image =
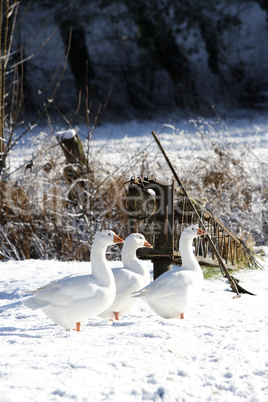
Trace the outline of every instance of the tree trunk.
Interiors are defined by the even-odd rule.
[[[9,0],[0,0],[0,17],[1,21],[0,38],[0,48],[1,46],[0,53],[0,175],[5,168],[5,134],[4,130],[5,122],[5,79],[7,56],[7,45],[8,23],[8,18]]]

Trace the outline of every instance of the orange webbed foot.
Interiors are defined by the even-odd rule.
[[[119,313],[118,312],[114,312],[115,317],[116,318],[114,319],[119,321]]]

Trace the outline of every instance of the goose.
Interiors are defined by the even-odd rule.
[[[200,235],[207,234],[202,230],[193,224],[184,229],[181,235],[179,244],[180,248],[182,263],[181,267],[175,266],[172,270],[165,272],[147,286],[131,295],[134,297],[140,297],[147,302],[153,311],[162,317],[167,319],[172,318],[177,318],[184,319],[184,315],[188,308],[202,288],[204,279],[201,268],[193,253],[192,244],[194,238]]]
[[[92,274],[71,275],[48,284],[34,291],[29,292],[32,296],[23,300],[24,305],[34,310],[40,309],[53,321],[60,326],[68,330],[73,329],[80,331],[81,323],[85,322],[89,317],[96,316],[112,304],[116,291],[114,277],[106,259],[105,253],[108,246],[117,243],[123,243],[125,242],[112,231],[108,230],[104,230],[97,235],[92,245],[91,254],[91,260]]]
[[[136,301],[130,294],[140,289],[150,283],[150,275],[149,271],[145,269],[140,261],[137,257],[136,252],[138,248],[147,247],[152,248],[151,244],[147,241],[143,235],[139,233],[131,233],[125,240],[122,250],[122,259],[123,267],[113,268],[112,271],[115,279],[116,289],[116,296],[112,305],[98,316],[101,318],[108,319],[111,321],[118,320],[133,306]]]

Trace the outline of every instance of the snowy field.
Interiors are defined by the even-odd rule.
[[[88,128],[84,125],[75,128],[85,144],[85,151],[89,153],[92,158],[106,163],[113,173],[114,168],[120,168],[128,162],[132,167],[133,158],[142,152],[157,160],[160,166],[164,165],[160,152],[150,132],[155,131],[173,163],[189,160],[189,163],[202,154],[211,152],[216,143],[228,148],[232,147],[234,150],[242,144],[254,152],[254,157],[267,162],[268,136],[268,120],[266,116],[250,114],[239,117],[224,119],[219,118],[197,119],[180,119],[176,116],[169,118],[162,118],[152,121],[135,120],[122,123],[103,123],[88,134]],[[9,161],[12,173],[14,166],[17,170],[22,164],[37,156],[41,147],[47,146],[47,157],[51,157],[51,149],[55,138],[49,126],[35,126],[17,144],[10,154]],[[65,130],[67,126],[53,126],[54,132]],[[25,128],[21,127],[16,133],[17,137],[21,135]],[[91,140],[89,148],[85,142],[89,135]],[[158,166],[157,174],[162,173]],[[42,158],[46,156],[43,151]]]
[[[249,270],[237,273],[241,285],[258,296],[243,295],[237,300],[224,279],[207,280],[197,302],[183,320],[165,320],[155,314],[144,301],[138,300],[135,306],[118,322],[112,325],[97,318],[89,320],[80,333],[68,332],[54,324],[40,312],[33,312],[21,304],[20,300],[24,292],[71,273],[80,273],[90,269],[90,263],[27,260],[1,262],[0,353],[0,364],[1,402],[52,401],[192,401],[268,401],[268,345],[267,341],[268,325],[268,248],[264,247],[266,254],[262,261],[265,270]],[[144,262],[150,271],[152,267],[149,262]],[[111,265],[120,265],[120,261]],[[9,308],[3,307],[9,303]]]
[[[22,305],[20,300],[24,293],[66,275],[90,270],[90,263],[31,260],[0,262],[0,391],[0,402],[53,401],[167,401],[235,401],[268,402],[268,249],[266,245],[262,263],[265,269],[241,271],[235,275],[240,280],[243,287],[258,296],[243,295],[237,300],[224,279],[207,280],[198,301],[186,315],[185,320],[164,320],[158,316],[140,299],[122,320],[113,324],[96,318],[89,320],[80,333],[68,332],[55,325],[40,312],[33,312]],[[232,147],[234,153],[238,145],[243,143],[250,153],[244,153],[244,164],[253,171],[251,179],[263,183],[267,173],[258,171],[258,167],[267,165],[268,133],[268,118],[252,119],[246,115],[241,119],[228,120],[225,127],[220,124],[214,128],[209,124],[200,124],[184,121],[135,122],[118,125],[102,125],[96,128],[90,150],[111,172],[121,166],[132,163],[132,174],[138,174],[135,156],[146,149],[148,160],[158,179],[171,176],[151,135],[152,129],[158,134],[167,153],[177,169],[181,166],[191,168],[192,161],[210,152],[213,141]],[[24,165],[38,150],[38,144],[34,149],[28,135],[24,140],[27,146],[17,146],[11,153],[11,166],[16,169],[14,174],[24,173]],[[86,129],[81,127],[79,134],[83,139],[86,135]],[[48,130],[44,140],[50,147],[49,134]],[[148,262],[144,262],[151,272],[153,266]],[[120,265],[120,262],[112,262],[112,266]]]

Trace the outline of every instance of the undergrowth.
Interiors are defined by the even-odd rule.
[[[100,230],[108,227],[124,238],[127,234],[127,218],[124,208],[125,194],[123,184],[133,176],[151,176],[171,184],[171,173],[163,163],[159,151],[154,152],[150,149],[130,150],[127,143],[122,142],[121,147],[125,147],[124,157],[117,158],[116,167],[109,159],[109,153],[105,148],[93,151],[85,142],[85,148],[89,150],[87,157],[90,162],[91,175],[86,172],[80,178],[70,182],[64,173],[66,168],[66,160],[54,136],[47,137],[43,132],[38,137],[34,137],[30,155],[26,147],[18,161],[10,156],[10,173],[4,177],[0,183],[0,259],[15,259],[34,258],[70,260],[90,260],[90,246],[95,235]],[[204,147],[192,157],[182,155],[174,140],[172,155],[174,165],[188,191],[194,196],[207,199],[207,205],[216,217],[222,220],[227,227],[246,242],[251,250],[255,243],[264,245],[267,231],[267,204],[268,194],[266,172],[267,168],[246,145],[231,144],[226,141],[212,141],[208,136],[203,139]],[[113,246],[108,253],[108,258],[120,258],[119,248]],[[217,275],[217,269],[205,269],[205,277]],[[176,136],[181,135],[178,129]],[[95,176],[92,180],[92,170]]]
[[[184,156],[178,147],[176,158],[174,150],[172,160],[185,186],[193,196],[206,200],[206,205],[218,219],[222,221],[232,232],[247,243],[251,249],[254,244],[263,244],[267,243],[268,225],[268,179],[267,175],[268,163],[255,152],[253,144],[233,141],[229,133],[228,128],[222,121],[207,122],[201,119],[194,122],[196,127],[196,134],[201,140],[197,148],[194,144],[195,149],[194,158],[192,152]],[[182,135],[179,129],[175,131],[176,136]],[[165,170],[165,177],[170,173]],[[176,144],[174,140],[174,149]]]

